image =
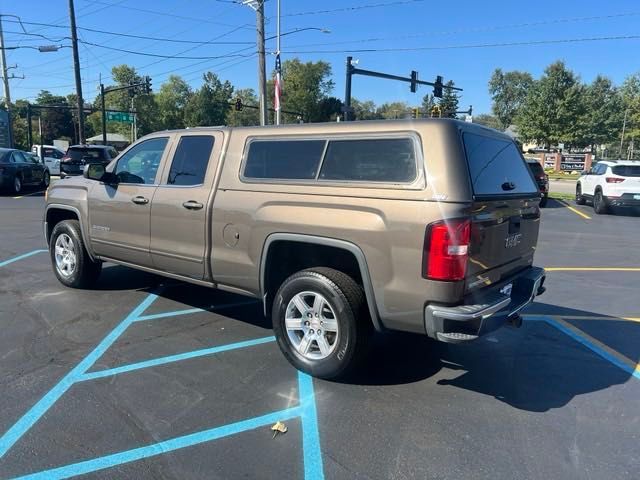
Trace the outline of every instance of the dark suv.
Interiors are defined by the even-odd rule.
[[[69,147],[65,155],[61,160],[60,167],[60,174],[62,178],[69,175],[81,175],[85,164],[95,163],[105,165],[109,164],[118,154],[116,150],[112,146],[96,145],[75,145]]]
[[[549,189],[549,182],[548,175],[544,171],[543,167],[537,160],[527,159],[527,164],[535,178],[537,184],[539,188],[542,198],[540,203],[540,207],[544,208],[546,206],[548,197]]]

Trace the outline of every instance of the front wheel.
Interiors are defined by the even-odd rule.
[[[361,286],[350,277],[342,272],[329,268],[318,267],[301,271],[289,277],[281,286],[274,301],[272,312],[273,327],[279,347],[289,362],[298,369],[318,378],[332,379],[344,375],[355,366],[365,355],[372,331],[372,325],[368,315],[365,296]]]
[[[49,249],[54,272],[59,281],[67,287],[76,288],[86,288],[94,284],[100,274],[102,266],[101,262],[93,262],[87,252],[82,239],[80,225],[77,220],[65,220],[55,225],[51,235]]]
[[[576,187],[576,190],[575,201],[577,205],[585,205],[586,201],[584,196],[582,194],[581,187],[579,183]]]

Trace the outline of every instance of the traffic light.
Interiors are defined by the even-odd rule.
[[[434,105],[431,109],[431,117],[434,118],[441,118],[442,116],[442,111],[440,106],[438,105]]]
[[[412,111],[412,118],[415,119],[419,118],[419,109],[417,108],[413,108]]]
[[[143,93],[149,95],[147,94],[151,94],[152,90],[151,88],[152,86],[151,81],[151,77],[149,76],[145,76],[144,78]]]
[[[238,112],[243,110],[243,106],[242,99],[238,97],[235,102],[235,110],[238,111]]]
[[[410,89],[411,93],[415,93],[417,88],[418,72],[414,71],[412,71],[411,74],[411,78]]]
[[[433,89],[433,93],[434,97],[438,98],[442,98],[443,94],[443,77],[438,75],[436,78],[435,84]]]
[[[134,84],[131,80],[129,83],[129,86],[127,92],[129,97],[132,98],[136,95],[137,86],[134,86]]]

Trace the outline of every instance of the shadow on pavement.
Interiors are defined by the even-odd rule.
[[[607,389],[612,386],[624,384],[631,378],[631,374],[600,356],[565,333],[543,321],[527,320],[521,330],[504,329],[496,333],[492,343],[485,339],[463,351],[461,346],[450,347],[442,358],[466,372],[452,379],[440,380],[437,384],[452,386],[491,396],[519,409],[536,412],[543,412],[566,405],[576,396]],[[526,313],[530,315],[545,315],[581,317],[585,320],[563,319],[567,324],[580,329],[603,344],[627,357],[629,364],[637,364],[640,354],[640,324],[613,318],[604,320],[601,314],[540,303],[535,303]]]

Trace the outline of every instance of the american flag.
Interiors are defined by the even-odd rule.
[[[281,99],[282,87],[281,70],[281,66],[280,53],[278,52],[276,56],[276,60],[275,69],[276,74],[274,88],[274,109],[278,112],[281,108]]]

